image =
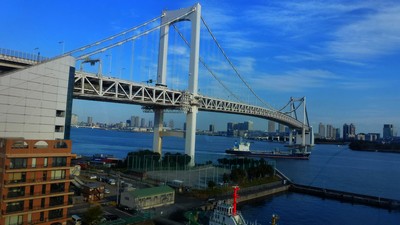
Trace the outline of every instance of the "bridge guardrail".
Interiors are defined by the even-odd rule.
[[[35,54],[29,53],[13,50],[0,48],[0,55],[17,58],[36,62],[41,62],[49,59],[49,58],[38,55],[40,54]]]

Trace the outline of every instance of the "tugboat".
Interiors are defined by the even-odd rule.
[[[217,204],[211,214],[206,213],[202,214],[198,211],[189,211],[185,213],[185,217],[189,220],[187,224],[190,225],[200,225],[204,224],[213,225],[258,225],[257,222],[251,223],[246,222],[241,213],[237,209],[237,200],[239,196],[238,194],[239,186],[233,186],[234,193],[233,194],[233,202],[229,203],[226,201],[218,201]],[[271,223],[273,225],[278,225],[279,216],[273,213]]]
[[[293,149],[289,151],[281,151],[277,150],[269,151],[251,151],[250,148],[250,143],[248,142],[244,142],[240,141],[239,143],[235,141],[235,145],[231,148],[224,151],[228,154],[237,155],[237,156],[256,157],[276,158],[293,159],[308,159],[311,153],[311,152],[306,151],[306,148],[301,149],[301,152],[299,147],[298,149]]]
[[[233,202],[232,204],[228,204],[224,202],[218,202],[218,203],[211,216],[209,221],[209,225],[248,225],[239,211],[237,211],[237,206],[236,208],[238,195],[237,193],[239,189],[238,185],[233,187],[234,192],[233,197]]]
[[[238,192],[239,188],[238,186],[233,186],[234,193],[233,194],[233,202],[232,204],[228,204],[225,202],[218,202],[218,203],[211,216],[209,220],[209,225],[257,225],[257,223],[247,223],[240,212],[237,209],[237,200],[239,196],[237,192]],[[273,213],[271,223],[273,225],[277,225],[278,219],[279,221],[279,216]]]

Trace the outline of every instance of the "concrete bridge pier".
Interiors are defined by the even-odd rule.
[[[153,152],[156,152],[160,154],[161,156],[162,146],[162,136],[161,134],[163,130],[163,120],[164,114],[163,109],[155,109],[154,112],[154,127],[153,132]]]
[[[190,111],[187,112],[186,117],[186,126],[185,145],[185,154],[189,155],[191,158],[191,162],[190,160],[189,166],[193,167],[195,164],[195,148],[196,134],[196,130],[197,114],[198,110],[197,107],[192,107]]]

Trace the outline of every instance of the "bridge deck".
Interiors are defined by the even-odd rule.
[[[187,110],[193,105],[197,106],[200,111],[208,111],[247,115],[275,121],[281,124],[286,125],[294,129],[302,129],[304,126],[306,130],[310,129],[300,121],[283,113],[269,109],[238,102],[231,101],[193,94],[185,91],[172,90],[162,86],[150,86],[143,83],[137,83],[109,77],[103,77],[88,73],[82,72],[76,72],[74,86],[74,98],[91,100],[115,102],[131,104],[142,105],[149,109],[156,108],[160,108],[182,110]]]

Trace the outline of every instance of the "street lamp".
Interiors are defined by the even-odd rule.
[[[58,43],[62,45],[62,49],[61,54],[64,54],[64,41],[59,41]]]
[[[111,68],[112,62],[112,54],[107,54],[106,57],[108,58],[109,56],[109,75],[111,75],[111,70],[112,72]]]
[[[38,61],[38,58],[39,54],[40,54],[38,50],[40,49],[37,47],[33,49],[33,55],[32,60],[34,61]],[[37,55],[38,55],[37,57],[36,55],[36,51],[38,51]]]
[[[124,70],[125,70],[125,68],[121,68],[120,70],[120,74],[119,78],[122,79],[122,75]]]

